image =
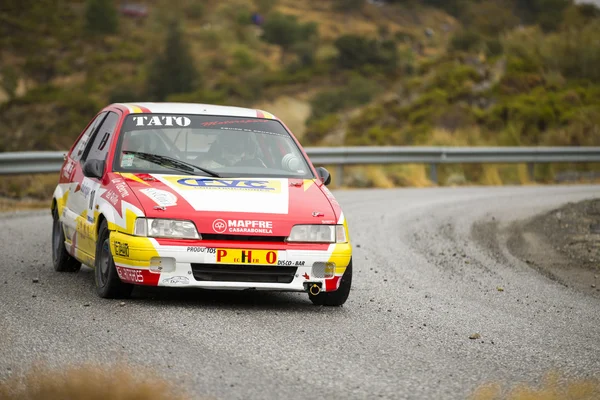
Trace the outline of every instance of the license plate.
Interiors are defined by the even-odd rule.
[[[216,249],[216,262],[226,264],[256,264],[277,265],[278,257],[278,252],[270,250],[256,250],[234,249]]]

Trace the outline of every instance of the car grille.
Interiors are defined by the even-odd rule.
[[[241,235],[219,234],[208,234],[202,233],[202,240],[221,241],[239,241],[262,242],[284,242],[286,238],[285,236],[263,236]]]
[[[292,283],[297,270],[296,267],[259,266],[247,265],[211,264],[203,264],[191,263],[194,280],[199,281],[245,282],[270,283]]]

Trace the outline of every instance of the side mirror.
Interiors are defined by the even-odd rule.
[[[93,160],[88,160],[84,163],[83,168],[83,174],[85,177],[92,178],[102,179],[105,167],[105,161],[91,159]]]
[[[317,167],[316,170],[319,176],[325,185],[329,185],[331,182],[331,176],[327,169],[323,167]]]

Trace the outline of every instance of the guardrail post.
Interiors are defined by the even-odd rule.
[[[339,188],[343,186],[344,170],[344,165],[342,164],[338,164],[336,168],[336,178],[334,183],[334,187]]]
[[[430,166],[430,179],[433,183],[438,184],[438,180],[437,165],[436,163],[431,163]]]
[[[527,163],[528,177],[530,181],[535,182],[535,164],[533,163]]]

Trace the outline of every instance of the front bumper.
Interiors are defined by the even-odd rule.
[[[177,287],[191,287],[213,289],[249,289],[279,291],[305,291],[307,283],[317,283],[326,292],[337,290],[340,279],[351,259],[351,243],[337,244],[293,244],[281,243],[229,241],[214,242],[202,240],[157,239],[133,236],[118,232],[111,232],[110,238],[111,248],[118,274],[122,281],[139,285]]]

